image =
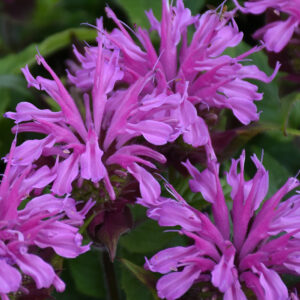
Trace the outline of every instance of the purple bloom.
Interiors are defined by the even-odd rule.
[[[118,27],[110,33],[106,32],[103,28],[101,19],[98,23],[99,32],[107,37],[107,47],[119,51],[120,55],[120,66],[124,72],[124,76],[121,81],[130,85],[151,71],[155,71],[155,78],[144,86],[143,92],[152,96],[164,93],[177,95],[184,99],[180,103],[181,109],[175,113],[181,122],[176,124],[176,128],[180,127],[185,141],[195,146],[206,145],[208,137],[200,142],[196,140],[206,134],[205,125],[201,116],[205,115],[209,109],[230,109],[242,124],[248,124],[252,121],[258,120],[259,116],[254,101],[262,99],[262,94],[257,92],[257,86],[244,79],[257,79],[264,82],[270,82],[278,71],[278,64],[273,75],[269,77],[254,65],[243,66],[242,61],[253,52],[259,51],[262,47],[256,47],[249,51],[234,58],[223,53],[227,48],[236,46],[241,42],[243,34],[239,31],[230,11],[221,16],[215,11],[207,11],[203,15],[191,16],[190,10],[184,7],[182,0],[178,0],[176,6],[170,6],[168,0],[162,0],[162,17],[160,23],[150,11],[146,13],[151,25],[150,31],[138,28],[134,33],[140,44],[137,44],[110,8],[106,9],[108,17],[112,18]],[[73,67],[73,75],[68,76],[72,82],[85,91],[90,90],[96,67],[96,51],[94,47],[88,47],[84,56],[75,49],[75,53],[82,66],[81,68]],[[157,99],[150,101],[156,105],[147,109],[157,118],[162,118],[161,105],[167,103]],[[156,31],[160,37],[160,47],[158,53],[149,39],[151,31]],[[190,43],[188,42],[187,33],[192,26],[196,29]],[[142,111],[144,103],[142,99],[136,111]],[[173,108],[169,106],[169,113],[173,120],[174,113]],[[111,51],[106,51],[107,59],[111,56]],[[191,114],[190,120],[186,115],[187,110]]]
[[[287,14],[288,18],[270,23],[258,30],[254,35],[255,38],[263,38],[266,45],[266,48],[270,51],[279,52],[290,42],[292,37],[294,33],[299,33],[300,15],[300,0],[294,0],[293,1],[287,0],[268,0],[248,1],[244,2],[244,7],[240,6],[237,0],[234,1],[238,9],[239,9],[244,13],[260,14],[264,12],[268,9],[273,9],[276,14],[280,15],[280,13]]]
[[[193,245],[186,247],[176,247],[162,250],[147,261],[145,266],[152,271],[164,274],[158,281],[157,286],[159,297],[171,300],[179,298],[195,283],[201,281],[209,281],[224,295],[224,299],[247,299],[242,285],[252,290],[260,300],[277,299],[288,299],[288,290],[279,275],[283,273],[300,274],[300,262],[299,258],[300,244],[299,210],[300,206],[300,198],[298,194],[280,203],[281,199],[290,191],[299,185],[299,181],[295,178],[291,178],[268,200],[264,201],[268,188],[268,173],[255,155],[251,158],[257,169],[255,176],[247,181],[244,177],[244,169],[245,153],[237,160],[233,160],[230,170],[227,174],[227,182],[231,187],[232,209],[228,210],[219,178],[219,166],[215,160],[208,160],[208,168],[200,172],[188,161],[184,164],[193,178],[190,182],[190,186],[193,192],[200,192],[205,200],[211,203],[212,207],[213,221],[205,214],[192,207],[183,199],[173,191],[176,200],[160,197],[160,205],[148,209],[148,216],[158,221],[161,226],[180,226],[179,233],[183,234],[192,239]],[[232,222],[232,231],[229,227]]]
[[[85,215],[93,204],[90,200],[79,213],[76,209],[75,202],[71,199],[59,199],[49,194],[45,194],[41,196],[32,198],[27,204],[23,205],[23,202],[27,197],[35,188],[34,184],[29,187],[29,183],[35,182],[34,178],[36,177],[32,170],[30,165],[25,168],[22,173],[16,173],[12,161],[12,157],[16,150],[14,141],[8,158],[8,162],[0,186],[0,263],[1,267],[0,278],[0,294],[2,299],[8,299],[7,294],[13,292],[19,291],[23,293],[28,293],[26,286],[22,286],[22,274],[27,275],[33,279],[37,289],[48,288],[52,285],[60,292],[64,290],[65,286],[63,282],[56,274],[51,265],[34,253],[34,249],[42,249],[50,247],[60,256],[68,258],[73,258],[89,250],[89,245],[82,246],[82,236],[78,233],[78,229],[72,225],[82,225]],[[40,189],[43,181],[46,186],[49,182],[41,180],[39,187]],[[21,204],[24,208],[17,210]]]
[[[155,144],[164,143],[171,133],[170,126],[158,120],[145,120],[129,124],[127,120],[134,113],[135,105],[143,87],[151,78],[151,74],[140,78],[127,89],[123,89],[117,93],[112,92],[115,83],[122,78],[123,74],[118,64],[119,54],[118,50],[111,50],[110,56],[107,61],[106,52],[108,50],[104,47],[105,37],[99,36],[97,52],[95,59],[96,69],[94,73],[93,86],[90,97],[86,92],[83,96],[83,101],[76,103],[53,71],[41,56],[36,56],[38,60],[52,76],[53,80],[40,77],[34,78],[29,71],[27,66],[22,70],[29,85],[46,92],[61,106],[61,111],[53,112],[47,109],[40,110],[31,104],[22,102],[18,104],[15,113],[11,112],[6,113],[6,117],[14,119],[17,124],[15,128],[19,132],[37,132],[46,135],[45,139],[37,140],[30,140],[17,147],[13,160],[14,165],[22,169],[26,165],[34,163],[40,163],[40,158],[47,158],[54,174],[52,190],[56,195],[63,195],[72,191],[72,185],[75,180],[80,187],[84,181],[91,181],[93,186],[99,187],[101,183],[100,191],[104,190],[105,197],[112,200],[116,199],[115,186],[121,183],[111,181],[111,176],[123,169],[125,175],[129,173],[139,180],[143,197],[151,201],[151,195],[147,195],[147,190],[143,188],[142,173],[154,181],[153,177],[141,165],[151,168],[155,168],[154,164],[147,160],[148,158],[164,163],[165,159],[163,155],[145,146],[134,144],[134,137],[143,135],[145,139]],[[155,199],[160,193],[160,187],[156,182]],[[160,96],[163,102],[164,98],[170,99],[166,96]]]

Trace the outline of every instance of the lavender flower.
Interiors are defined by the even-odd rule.
[[[234,1],[238,9],[245,13],[260,14],[264,12],[268,9],[273,9],[276,14],[280,16],[280,14],[287,14],[288,18],[270,23],[258,30],[254,35],[255,38],[263,38],[266,45],[266,48],[270,51],[279,52],[290,42],[292,37],[295,32],[299,34],[300,14],[300,1],[298,0],[288,1],[290,0],[268,0],[248,1],[244,2],[244,7],[240,6],[237,0]]]
[[[256,47],[245,53],[233,58],[223,53],[227,48],[236,46],[241,42],[243,35],[238,29],[231,11],[221,15],[211,10],[206,12],[202,15],[192,16],[190,10],[185,8],[182,0],[178,0],[176,6],[170,6],[168,0],[162,0],[162,17],[160,22],[156,19],[151,11],[146,13],[151,26],[149,31],[139,28],[133,33],[139,41],[138,45],[110,8],[106,9],[108,17],[112,18],[118,27],[109,33],[103,29],[102,20],[98,21],[98,30],[106,36],[108,40],[107,47],[120,51],[120,66],[124,72],[123,82],[130,85],[153,69],[156,73],[155,80],[145,85],[144,92],[152,97],[162,92],[173,93],[184,98],[182,102],[193,117],[189,120],[185,115],[186,110],[179,113],[179,119],[185,119],[176,127],[181,127],[181,134],[190,132],[190,136],[183,139],[194,146],[205,145],[207,139],[197,143],[198,132],[205,134],[205,125],[202,120],[210,109],[219,110],[226,108],[232,110],[233,114],[244,124],[248,124],[252,121],[258,120],[259,116],[254,101],[262,99],[262,94],[257,92],[257,86],[245,80],[246,78],[255,79],[265,82],[270,82],[277,72],[279,65],[278,63],[273,75],[269,77],[254,65],[243,66],[242,61],[253,52],[259,51],[262,47]],[[89,90],[92,85],[93,76],[96,66],[95,62],[96,48],[88,47],[84,56],[75,49],[75,53],[83,67],[72,67],[74,75],[70,74],[69,79],[83,90]],[[151,31],[156,31],[160,37],[160,47],[158,53],[149,39]],[[191,26],[196,28],[190,43],[188,42],[187,33]],[[156,113],[162,103],[157,100],[155,108]],[[144,104],[142,100],[140,106],[142,111]],[[108,58],[110,52],[106,52]]]
[[[28,293],[26,286],[22,284],[22,276],[26,275],[33,279],[37,289],[48,288],[52,285],[61,292],[65,289],[65,285],[55,272],[52,266],[35,254],[37,249],[52,248],[58,255],[68,258],[74,258],[83,253],[89,250],[89,245],[81,246],[82,241],[82,237],[78,232],[78,228],[72,225],[81,225],[86,213],[94,204],[90,201],[86,204],[82,211],[78,212],[75,206],[75,201],[69,198],[63,199],[57,198],[50,194],[44,194],[38,197],[34,197],[26,204],[24,204],[27,197],[35,189],[36,175],[32,170],[31,165],[24,169],[22,173],[17,173],[12,163],[12,157],[16,150],[14,141],[8,158],[8,162],[0,186],[0,263],[1,267],[0,278],[0,295],[2,300],[9,300],[7,294],[15,292]],[[45,175],[44,178],[40,177],[39,188],[48,183]],[[46,175],[46,166],[42,172]],[[25,207],[22,209],[17,209],[21,205]],[[41,170],[35,171],[41,175]]]
[[[192,245],[185,247],[180,246],[163,250],[155,255],[144,266],[152,271],[164,274],[157,283],[158,297],[171,300],[176,299],[183,295],[194,283],[210,281],[224,295],[224,299],[247,299],[245,292],[246,287],[250,289],[256,294],[257,298],[262,300],[275,299],[288,299],[288,290],[279,275],[283,273],[300,274],[299,264],[300,238],[299,218],[300,198],[298,194],[280,203],[281,199],[290,191],[299,185],[299,181],[295,178],[291,178],[268,200],[264,201],[268,188],[268,173],[255,155],[251,158],[257,169],[255,176],[247,182],[244,178],[244,169],[245,153],[237,160],[233,160],[230,170],[227,174],[227,182],[231,187],[232,209],[228,210],[219,178],[219,166],[215,161],[209,160],[207,169],[200,172],[188,161],[184,164],[193,178],[190,182],[192,192],[201,192],[203,198],[212,205],[213,221],[205,214],[192,207],[173,190],[176,200],[160,197],[161,204],[148,210],[148,216],[158,221],[161,226],[180,226],[179,233],[185,235],[193,240]],[[229,226],[232,221],[232,232]]]

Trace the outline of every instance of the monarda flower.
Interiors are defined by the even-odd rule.
[[[238,2],[238,0],[233,0],[239,10],[243,12],[243,13],[260,14],[264,12],[268,9],[272,9],[277,15],[287,15],[287,18],[270,23],[260,29],[254,34],[254,38],[262,38],[266,45],[266,47],[269,51],[280,52],[291,40],[294,33],[300,34],[300,30],[299,26],[300,22],[300,0],[294,0],[293,1],[287,0],[266,0],[248,1],[244,2],[244,8]]]
[[[86,212],[94,205],[90,200],[81,211],[77,211],[74,200],[70,198],[61,199],[57,198],[50,194],[44,194],[40,196],[31,198],[28,202],[28,195],[31,194],[36,187],[41,188],[50,182],[44,179],[47,177],[45,167],[43,171],[37,170],[36,172],[40,175],[44,174],[44,177],[39,177],[40,181],[37,185],[36,175],[32,172],[31,165],[24,169],[22,173],[17,173],[12,163],[12,157],[16,150],[14,141],[10,154],[8,156],[8,162],[0,186],[0,295],[2,300],[9,300],[8,294],[17,292],[26,294],[30,292],[27,290],[28,277],[34,281],[37,289],[49,288],[53,285],[57,291],[62,292],[65,288],[65,284],[58,276],[51,265],[40,257],[42,249],[51,248],[57,254],[62,257],[69,258],[74,258],[83,253],[89,250],[89,245],[82,246],[82,237],[74,225],[82,225]],[[25,208],[18,209],[20,206]],[[47,178],[51,178],[50,174]]]
[[[158,221],[161,226],[180,226],[179,233],[188,237],[193,241],[191,245],[186,247],[180,246],[163,250],[159,252],[146,262],[145,267],[152,271],[164,274],[157,282],[158,297],[172,300],[181,297],[194,283],[203,282],[210,282],[218,291],[224,294],[224,299],[237,300],[247,299],[247,295],[254,292],[258,299],[262,300],[279,299],[285,300],[289,299],[287,287],[279,276],[284,273],[300,274],[300,228],[299,224],[300,210],[300,198],[299,193],[284,201],[280,202],[287,193],[299,185],[299,181],[295,178],[291,178],[270,198],[264,201],[268,188],[268,173],[255,155],[251,158],[257,169],[255,176],[250,180],[244,180],[244,169],[245,153],[237,160],[233,160],[230,170],[227,174],[227,182],[232,187],[231,194],[232,202],[227,206],[219,178],[219,166],[215,161],[209,160],[207,169],[200,172],[188,161],[184,164],[193,178],[190,182],[192,192],[200,192],[205,200],[211,203],[213,220],[203,213],[192,207],[173,189],[172,193],[177,200],[160,197],[161,204],[148,210],[148,216]],[[169,189],[173,188],[168,184]]]
[[[93,87],[91,94],[85,93],[82,99],[76,103],[63,85],[58,77],[42,57],[38,54],[37,59],[51,75],[53,80],[40,77],[34,78],[29,71],[27,66],[22,70],[29,85],[47,92],[62,109],[58,112],[53,112],[48,109],[40,110],[30,103],[22,102],[17,105],[16,112],[8,112],[4,116],[14,119],[17,124],[15,128],[20,132],[36,132],[46,135],[45,139],[37,140],[28,140],[16,148],[13,163],[21,168],[34,162],[41,163],[41,158],[48,159],[55,175],[51,189],[57,196],[72,193],[72,182],[77,182],[77,187],[81,187],[84,182],[89,182],[92,190],[98,190],[96,199],[115,200],[120,192],[120,180],[111,181],[112,176],[117,177],[126,182],[129,173],[139,181],[142,195],[150,201],[160,195],[160,187],[151,174],[140,165],[155,169],[155,164],[146,159],[153,159],[162,163],[166,162],[164,156],[148,147],[134,143],[135,137],[144,135],[147,140],[158,143],[168,137],[171,132],[167,124],[157,121],[146,120],[128,127],[127,120],[143,87],[151,78],[151,74],[140,78],[127,89],[121,90],[118,95],[112,92],[115,83],[122,78],[123,74],[118,65],[118,51],[114,50],[108,62],[104,56],[103,37],[99,36]],[[144,185],[151,185],[151,191]]]
[[[106,9],[108,17],[112,18],[118,27],[110,33],[105,31],[100,20],[97,25],[99,32],[107,37],[107,47],[120,51],[120,66],[124,72],[124,76],[121,81],[129,85],[133,84],[150,71],[155,71],[155,78],[144,87],[143,94],[149,94],[150,98],[163,92],[170,94],[180,95],[184,100],[185,111],[189,111],[191,116],[190,121],[186,116],[184,121],[179,124],[182,133],[194,133],[192,137],[184,138],[186,142],[195,146],[204,145],[207,140],[197,144],[198,135],[194,132],[205,132],[203,120],[209,111],[215,113],[223,109],[230,109],[242,124],[248,124],[252,121],[258,120],[259,116],[254,101],[262,99],[262,94],[257,92],[257,86],[244,79],[255,79],[269,83],[277,72],[279,65],[277,64],[274,74],[269,77],[254,65],[243,65],[243,61],[253,52],[259,51],[262,47],[256,47],[234,58],[223,53],[227,48],[235,47],[241,42],[243,35],[238,29],[231,12],[221,14],[216,11],[210,10],[201,15],[192,16],[190,10],[185,8],[182,0],[178,0],[176,6],[170,6],[169,0],[162,0],[162,15],[160,23],[150,11],[146,13],[151,25],[150,32],[139,27],[135,31],[129,32],[123,24],[116,16],[110,8]],[[69,79],[84,91],[92,88],[93,77],[96,67],[96,49],[89,46],[83,56],[75,48],[75,53],[81,64],[81,68],[72,66]],[[151,42],[150,35],[151,31],[156,31],[160,38],[160,47],[157,51]],[[158,99],[155,106],[156,116],[161,118],[160,103]],[[187,34],[191,27],[195,28],[193,36],[189,42]],[[139,101],[138,111],[143,109],[143,101]],[[139,43],[132,38],[131,33],[135,36]]]

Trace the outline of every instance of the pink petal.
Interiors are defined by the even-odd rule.
[[[78,176],[79,155],[74,153],[72,153],[69,157],[59,164],[57,170],[57,177],[54,182],[51,190],[58,195],[63,195],[72,191],[72,183],[74,179]]]
[[[194,256],[197,255],[197,250],[195,246],[183,247],[179,246],[177,247],[169,248],[161,251],[155,254],[151,259],[146,261],[145,268],[150,270],[153,272],[158,272],[164,274],[168,273],[172,271],[177,271],[177,268],[180,264],[180,262],[190,256]]]
[[[16,262],[22,271],[22,272],[31,277],[32,277],[35,282],[38,289],[44,288],[48,288],[52,285],[55,275],[53,268],[39,257],[35,255],[26,253],[19,253],[17,257],[16,258]]]
[[[134,176],[139,183],[142,199],[140,199],[139,203],[147,207],[154,205],[155,205],[161,192],[160,186],[159,184],[150,173],[146,171],[146,170],[135,163],[132,166],[128,167],[128,172]]]
[[[153,219],[157,220],[160,226],[174,226],[178,225],[182,227],[185,231],[193,231],[197,232],[202,230],[202,223],[201,221],[191,208],[183,203],[180,203],[170,199],[170,200],[165,202],[159,206],[155,208],[148,210],[148,216]]]
[[[40,158],[45,147],[53,147],[55,141],[54,137],[50,135],[45,138],[41,140],[27,140],[19,146],[16,149],[13,159],[13,163],[19,165],[27,166],[36,160]]]
[[[157,283],[158,296],[163,299],[164,298],[169,300],[173,300],[177,299],[183,295],[192,285],[197,279],[201,273],[201,269],[191,266],[186,266],[183,271],[179,272],[174,272],[163,276]]]
[[[238,280],[236,280],[226,292],[225,292],[223,300],[247,300],[246,296],[243,291],[242,292],[241,286]]]
[[[264,28],[264,27],[255,33],[255,38],[263,33],[264,33],[263,36],[266,46],[269,51],[279,52],[287,45],[291,38],[293,34],[295,29],[298,25],[299,24],[299,20],[297,18],[293,17],[289,17],[286,21],[279,21],[271,23],[267,28]]]
[[[89,245],[81,246],[82,242],[82,236],[78,233],[78,229],[62,222],[57,221],[48,224],[48,225],[43,227],[39,232],[34,242],[36,245],[42,248],[51,247],[59,255],[63,257],[70,258],[74,258],[87,251],[90,249]]]
[[[98,138],[94,131],[90,130],[88,134],[88,138],[86,144],[85,152],[80,155],[80,170],[82,178],[87,179],[91,179],[92,182],[98,182],[103,178],[106,173],[106,169],[102,161],[103,151],[99,147]]]
[[[260,268],[257,268],[253,267],[252,270],[259,275],[259,281],[261,285],[264,289],[264,299],[273,299],[284,300],[288,299],[288,291],[286,286],[283,282],[278,274],[273,270],[266,268],[264,264],[261,263],[259,267]]]
[[[48,109],[44,109],[42,110],[37,108],[32,104],[28,102],[21,102],[17,104],[16,109],[16,113],[10,112],[5,113],[5,117],[13,119],[18,123],[26,121],[41,119],[52,122],[59,122],[63,120],[64,120],[62,112],[53,112]]]
[[[212,277],[211,281],[214,286],[218,288],[221,292],[225,293],[237,280],[238,274],[238,272],[234,264],[235,254],[235,250],[233,246],[230,242],[227,242],[227,244],[225,247],[225,252],[221,258],[221,260],[216,265],[211,273]]]
[[[169,125],[165,123],[153,120],[146,120],[142,121],[138,122],[140,123],[134,124],[128,123],[127,127],[127,131],[130,133],[134,133],[143,135],[146,140],[151,143],[155,145],[161,145],[165,144],[169,141],[170,137],[173,132],[173,128]]]
[[[19,271],[5,262],[5,259],[1,258],[0,261],[0,293],[4,293],[17,292],[22,282],[22,277]]]
[[[188,160],[187,162],[182,164],[186,167],[193,179],[189,181],[190,187],[193,193],[199,192],[201,193],[205,200],[211,203],[214,203],[216,196],[216,184],[215,175],[208,169],[206,169],[200,173]]]

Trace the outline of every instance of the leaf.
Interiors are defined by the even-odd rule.
[[[253,152],[254,153],[260,158],[263,151],[263,163],[264,167],[269,171],[269,188],[268,193],[266,197],[267,198],[271,197],[285,182],[290,176],[290,173],[286,166],[279,160],[275,157],[270,154],[266,148],[264,151],[259,146],[253,146],[249,149],[251,149],[251,156]],[[247,169],[245,170],[249,169],[251,168],[245,168]],[[250,159],[248,162],[249,163]]]
[[[120,259],[120,260],[129,271],[142,283],[151,291],[154,296],[156,295],[155,288],[156,283],[157,279],[155,275],[150,271],[146,270],[142,267],[139,266],[128,260],[124,258]]]
[[[118,0],[119,3],[124,9],[130,18],[131,22],[140,26],[144,28],[149,28],[149,23],[147,18],[145,14],[145,11],[152,9],[155,16],[159,19],[160,19],[161,13],[161,1],[159,0],[150,1],[146,0],[138,0],[140,1],[132,0]]]
[[[42,42],[38,44],[32,44],[20,52],[16,54],[12,54],[0,59],[0,74],[15,74],[19,73],[21,68],[27,64],[30,66],[36,62],[35,57],[38,49],[43,56],[47,56],[65,47],[70,44],[75,37],[80,40],[94,40],[96,37],[96,31],[91,29],[85,28],[71,28],[55,34],[47,38]]]
[[[36,3],[35,11],[32,20],[33,23],[38,25],[42,27],[46,24],[50,22],[50,20],[49,16],[52,16],[58,8],[57,5],[59,1],[60,0],[37,0]]]
[[[104,285],[105,278],[104,278],[100,261],[100,256],[98,252],[90,250],[90,251],[85,253],[74,259],[67,260],[67,264],[69,268],[77,290],[81,293],[88,296],[93,297],[106,299],[105,298],[106,293]]]
[[[15,90],[22,94],[26,96],[31,96],[31,94],[27,88],[25,79],[22,77],[21,76],[8,74],[9,75],[0,75],[0,90],[7,88]]]
[[[270,130],[270,126],[265,126],[258,124],[254,124],[256,125],[245,126],[236,129],[232,129],[231,132],[234,133],[234,137],[230,140],[230,143],[223,148],[222,147],[222,151],[217,151],[218,156],[220,161],[225,161],[233,157],[236,152],[240,149],[244,147],[250,140],[260,133],[266,131]]]
[[[1,116],[6,110],[10,103],[11,107],[15,106],[17,98],[23,97],[27,97],[27,98],[31,97],[31,93],[30,92],[27,88],[25,79],[19,75],[15,75],[11,74],[3,75],[0,74],[0,112]]]
[[[206,3],[206,1],[204,0],[196,0],[198,1],[192,0],[185,0],[184,3],[185,7],[189,8],[191,11],[193,16],[194,15],[195,15],[199,13],[202,8],[203,8]]]
[[[0,88],[0,111],[1,117],[4,114],[9,103],[11,98],[11,94],[9,90],[7,89]],[[1,145],[1,140],[0,143]]]
[[[282,124],[282,129],[285,134],[287,134],[289,123],[293,123],[292,126],[293,124],[296,128],[299,124],[299,120],[298,119],[300,115],[300,105],[299,107],[300,94],[299,92],[295,92],[290,94],[281,99],[282,105],[282,113],[283,117]]]
[[[145,276],[149,277],[154,276],[153,274],[145,275],[144,270],[140,267],[132,263],[125,259],[122,260],[123,265],[121,269],[121,286],[124,291],[126,295],[126,300],[135,300],[139,299],[148,300],[154,300],[158,299],[155,292],[151,290],[141,283]],[[141,281],[141,276],[143,278]]]
[[[254,145],[260,149],[265,149],[263,150],[267,152],[278,161],[279,161],[289,170],[289,174],[296,174],[300,168],[300,156],[299,145],[295,144],[292,136],[284,136],[282,133],[278,135],[278,132],[269,132],[258,136],[252,141],[251,145]]]
[[[264,153],[263,164],[269,172],[270,180],[270,186],[268,196],[270,196],[280,188],[290,176],[295,176],[300,168],[300,155],[299,148],[293,141],[293,136],[284,136],[281,132],[271,131],[266,133],[258,135],[255,139],[252,140],[248,147],[247,155],[251,155],[254,151],[260,158],[263,149]],[[250,176],[253,175],[256,169],[251,162],[247,159],[248,163],[246,168],[247,172]]]
[[[123,247],[128,251],[132,253],[138,253],[147,254],[156,252],[164,248],[181,244],[185,243],[182,238],[178,233],[172,232],[164,232],[165,228],[160,227],[156,222],[150,219],[146,220],[134,228],[129,234],[122,236],[119,243]]]
[[[49,106],[52,111],[56,112],[61,111],[61,108],[58,103],[51,98],[51,97],[46,96],[43,98],[45,101]]]

